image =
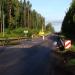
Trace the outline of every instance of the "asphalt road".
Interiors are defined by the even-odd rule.
[[[49,44],[49,41],[46,41],[39,45],[31,47],[32,48],[0,48],[0,75],[70,75],[70,74],[64,71],[65,70],[61,68],[61,62],[60,57],[58,60],[58,57],[54,54],[52,49],[51,48]]]
[[[43,38],[41,37],[38,38],[26,40],[21,40],[19,44],[17,45],[12,46],[8,46],[8,48],[29,48],[36,45],[40,44],[47,39],[47,37],[45,37],[45,40],[41,39]]]
[[[24,49],[20,48],[22,49],[18,48],[20,49],[16,48],[18,49],[14,49],[12,48],[13,49],[8,48],[10,49],[5,49],[7,48],[0,49],[0,75],[48,75],[49,71],[49,56],[50,50],[48,48],[40,47],[35,47],[28,49],[26,49],[22,48]]]

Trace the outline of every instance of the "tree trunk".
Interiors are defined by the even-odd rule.
[[[11,23],[12,25],[11,20],[11,13],[12,5],[11,0],[8,0],[8,18],[9,16],[8,21],[9,26],[7,26],[11,29],[12,28]]]

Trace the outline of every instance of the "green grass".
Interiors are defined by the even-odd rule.
[[[72,45],[72,46],[71,50],[75,52],[75,45]]]
[[[3,36],[2,32],[1,34],[0,32],[0,38],[6,38],[18,37],[20,36],[20,35],[13,33],[9,34],[5,33],[4,36],[4,37]]]
[[[16,28],[12,30],[8,29],[5,29],[4,37],[3,37],[3,33],[0,33],[0,38],[16,38],[21,37],[25,37],[25,35],[24,30],[28,30],[29,32],[27,35],[28,38],[31,38],[32,35],[36,35],[33,37],[37,37],[35,36],[39,37],[39,35],[38,35],[40,30],[32,29],[19,28]],[[45,36],[51,33],[50,31],[45,31]]]
[[[28,38],[32,38],[32,36],[33,34],[34,37],[33,38],[35,38],[39,37],[39,31],[41,30],[32,29],[28,29],[29,32],[28,33],[26,37],[24,31],[24,30],[28,30],[24,28],[18,28],[16,29],[11,30],[9,29],[5,29],[4,37],[3,38],[3,33],[0,33],[0,39],[4,39],[2,38],[6,39],[6,43],[5,41],[0,42],[0,45],[5,45],[3,44],[8,45],[17,44],[17,42],[13,41],[15,42],[9,42],[8,44],[7,40],[13,38],[11,39],[18,38],[16,39],[23,37]],[[50,31],[48,32],[45,31],[45,35],[44,36],[48,35],[49,33],[50,35]]]
[[[68,61],[67,66],[75,65],[75,59],[71,59],[69,60]]]
[[[68,49],[65,49],[65,51],[70,51],[75,52],[75,45],[72,45],[72,47]]]

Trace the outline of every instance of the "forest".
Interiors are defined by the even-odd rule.
[[[66,16],[65,16],[63,21],[61,30],[64,35],[68,38],[72,40],[75,40],[75,0],[72,0],[72,2],[66,14]]]
[[[29,32],[29,35],[36,34],[40,33],[38,32],[40,31],[49,32],[53,32],[54,30],[50,22],[49,24],[48,22],[47,26],[45,22],[45,17],[43,16],[38,12],[34,9],[32,11],[32,5],[30,1],[23,0],[25,1],[19,0],[0,0],[0,36],[1,38],[4,31],[4,36],[24,36],[24,31],[23,33],[24,30]]]

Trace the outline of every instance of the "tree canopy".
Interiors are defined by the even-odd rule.
[[[45,21],[43,16],[37,12],[35,11],[37,10],[33,10],[31,9],[32,7],[32,3],[31,5],[30,1],[23,0],[25,1],[19,0],[21,1],[15,0],[0,0],[0,24],[1,25],[2,16],[1,15],[3,15],[4,13],[5,17],[5,27],[11,29],[17,28],[20,27],[31,28],[35,28],[37,24],[37,29],[41,27],[43,24],[45,27]]]
[[[45,31],[50,31],[48,30],[53,31],[53,29],[49,23],[46,27],[45,22],[45,17],[43,16],[34,9],[32,9],[32,5],[30,1],[28,0],[0,0],[0,32],[3,32],[3,23],[4,25],[4,29],[7,30],[7,34],[9,31],[10,35],[12,32],[10,31],[17,30],[13,32],[21,32],[19,31],[24,32],[22,31],[27,30],[31,32],[33,32],[31,31],[38,33],[36,32],[40,33],[38,32],[43,29]]]
[[[48,23],[46,26],[46,30],[49,31],[50,31],[54,32],[54,28],[53,28],[51,23]]]
[[[73,0],[69,9],[68,12],[67,12],[62,24],[62,28],[61,29],[63,34],[67,37],[73,39],[75,38],[75,0]]]

